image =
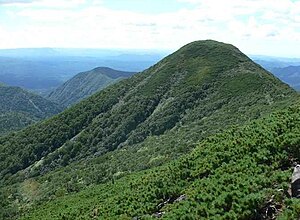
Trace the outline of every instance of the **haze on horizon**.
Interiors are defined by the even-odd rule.
[[[15,48],[42,48],[46,47],[59,48],[108,48],[143,49],[174,50],[192,41],[206,39],[212,39],[232,44],[238,47],[247,54],[256,54],[286,57],[300,57],[300,0],[235,0],[229,1],[209,0],[112,0],[0,0],[0,49]]]

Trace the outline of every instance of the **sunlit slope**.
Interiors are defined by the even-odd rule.
[[[299,219],[299,200],[289,200],[287,193],[292,172],[292,165],[294,161],[299,161],[300,127],[300,105],[295,105],[263,119],[255,121],[243,127],[232,129],[206,139],[197,145],[196,149],[180,159],[151,170],[135,173],[121,179],[96,186],[89,187],[81,192],[59,198],[47,203],[40,205],[22,219],[87,219],[91,218],[102,219],[156,219],[158,215],[163,219],[266,219],[276,216],[281,219]],[[271,207],[277,207],[277,211],[272,211]]]

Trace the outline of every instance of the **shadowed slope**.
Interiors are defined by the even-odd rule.
[[[51,116],[60,112],[62,108],[58,105],[39,96],[29,92],[17,87],[6,86],[2,84],[0,87],[0,134],[8,132],[8,131],[20,129],[28,125]]]

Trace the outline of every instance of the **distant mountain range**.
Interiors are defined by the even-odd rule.
[[[12,49],[0,50],[0,80],[10,86],[17,86],[34,91],[41,94],[45,94],[49,91],[57,87],[75,75],[76,73],[86,71],[101,66],[106,66],[112,68],[135,72],[141,71],[149,67],[166,55],[165,51],[128,50],[116,50],[94,49],[72,49],[50,48],[27,48],[23,49]]]
[[[287,83],[297,90],[300,91],[300,65],[298,66],[289,66],[281,68],[276,67],[271,69],[270,71],[279,78],[286,83]]]
[[[272,73],[277,77],[297,90],[300,91],[300,59],[271,57],[263,56],[253,56],[252,59],[256,62],[261,65]]]
[[[122,79],[128,78],[134,74],[134,72],[130,72],[120,71],[105,67],[99,67],[90,71],[84,72],[79,73],[50,93],[46,98],[62,106],[68,107],[68,106],[72,105],[104,88]]]
[[[127,49],[111,49],[77,48],[20,48],[16,49],[0,49],[0,57],[21,58],[28,58],[39,59],[47,57],[87,57],[108,58],[123,57],[126,59],[132,60],[132,58],[136,58],[138,60],[145,60],[145,61],[153,59],[158,59],[156,58],[167,54],[169,51],[163,50],[159,50]]]
[[[60,114],[13,134],[0,138],[0,218],[11,219],[16,215],[23,219],[149,219],[164,216],[168,219],[201,219],[211,217],[230,219],[253,219],[265,211],[261,210],[270,199],[272,195],[287,185],[290,159],[299,154],[297,134],[299,121],[297,116],[298,108],[288,107],[299,100],[298,93],[255,63],[234,46],[214,41],[193,41],[146,70],[114,84],[70,107]],[[236,127],[285,108],[288,108],[263,121],[256,121],[242,128]],[[225,131],[233,126],[236,128]]]
[[[0,135],[9,131],[20,129],[40,120],[51,116],[60,112],[62,109],[60,106],[37,95],[17,87],[7,86],[1,83],[0,88]]]

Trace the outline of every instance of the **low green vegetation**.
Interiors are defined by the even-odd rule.
[[[177,160],[147,171],[135,173],[115,181],[112,180],[105,184],[90,187],[78,193],[67,195],[62,191],[63,196],[58,199],[39,205],[28,214],[24,215],[21,219],[87,219],[91,218],[102,219],[149,219],[161,214],[163,219],[200,219],[204,218],[215,219],[265,219],[267,215],[276,216],[282,219],[298,219],[300,201],[290,200],[285,193],[288,189],[292,170],[292,161],[299,161],[300,127],[300,106],[296,105],[261,120],[255,121],[241,128],[235,128],[208,138],[202,142],[190,153]],[[266,205],[269,201],[284,213],[271,212]]]

